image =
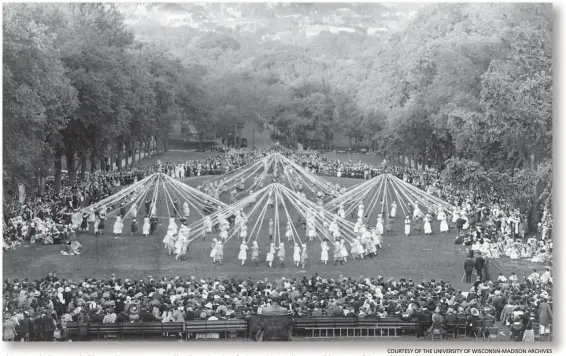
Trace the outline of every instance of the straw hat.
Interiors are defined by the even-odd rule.
[[[472,308],[471,311],[471,315],[474,316],[479,316],[479,310],[475,308]]]

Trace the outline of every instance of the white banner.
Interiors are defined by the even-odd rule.
[[[19,190],[19,203],[22,204],[25,202],[25,186],[23,184],[19,184],[18,186]]]

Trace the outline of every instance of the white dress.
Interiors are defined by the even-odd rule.
[[[383,218],[378,218],[378,219],[377,223],[376,228],[379,234],[383,234],[384,232]]]
[[[299,246],[295,246],[294,248],[294,252],[293,257],[294,262],[300,262],[301,252],[301,248]]]
[[[328,261],[329,255],[328,256],[329,247],[326,243],[322,243],[324,244],[321,244],[321,260],[324,261]]]
[[[210,216],[205,216],[204,220],[204,224],[205,232],[208,233],[212,233],[212,222]]]
[[[452,223],[455,224],[459,218],[459,214],[458,210],[454,210],[452,218]]]
[[[275,248],[274,246],[270,246],[269,250],[266,257],[266,261],[268,262],[272,262],[274,258],[275,252]]]
[[[243,239],[245,239],[247,236],[247,228],[244,226],[243,225],[240,229],[240,232],[239,237]]]
[[[441,220],[440,226],[440,230],[441,232],[445,232],[449,231],[449,227],[445,216],[443,220]]]
[[[146,217],[145,219],[144,217],[144,223],[142,228],[142,232],[144,235],[148,235],[150,231],[150,219]]]
[[[291,228],[288,227],[286,233],[286,235],[285,236],[289,239],[287,240],[291,240],[293,236],[293,232],[292,232]]]
[[[425,218],[424,227],[424,233],[427,234],[431,234],[432,232],[431,224],[430,220],[431,219],[427,217]]]
[[[396,217],[396,212],[397,208],[395,204],[393,204],[391,208],[390,216],[394,218]]]
[[[244,262],[247,258],[247,252],[248,246],[243,244],[241,245],[240,246],[240,251],[238,257],[239,260],[244,260]]]
[[[188,217],[190,214],[190,210],[189,206],[187,202],[186,201],[183,205],[183,213],[185,217]]]
[[[345,243],[341,243],[343,244],[340,244],[340,257],[347,257],[348,255],[348,253]]]
[[[214,258],[216,256],[217,248],[216,242],[213,242],[212,244],[212,248],[210,253],[209,256],[210,258]]]
[[[117,217],[115,222],[113,226],[113,233],[116,234],[122,234],[123,227],[123,223],[121,218],[119,217]]]
[[[411,233],[411,224],[410,220],[406,219],[405,222],[405,234],[408,235]]]

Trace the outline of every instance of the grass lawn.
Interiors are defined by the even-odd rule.
[[[4,278],[36,278],[44,276],[48,270],[56,270],[61,277],[82,278],[89,277],[100,278],[114,274],[124,278],[142,278],[150,275],[154,277],[184,275],[193,275],[198,277],[247,278],[301,277],[316,273],[334,279],[341,274],[355,278],[383,276],[387,278],[409,277],[417,281],[435,279],[449,280],[455,285],[460,285],[466,246],[453,244],[455,232],[447,234],[435,234],[428,236],[403,236],[403,226],[402,215],[398,214],[393,234],[383,237],[382,247],[377,258],[335,266],[331,264],[325,266],[320,263],[320,243],[318,239],[308,245],[309,262],[306,270],[292,266],[292,245],[283,237],[286,247],[286,262],[284,268],[277,266],[269,268],[264,261],[268,243],[267,216],[257,238],[260,248],[260,266],[253,265],[249,262],[242,267],[237,259],[240,241],[235,237],[228,241],[224,249],[224,265],[213,264],[209,257],[211,236],[205,241],[200,237],[190,244],[187,261],[177,261],[167,254],[162,242],[168,223],[163,217],[155,237],[129,236],[130,218],[125,220],[124,235],[117,240],[112,234],[113,217],[108,219],[104,236],[95,237],[92,233],[78,233],[77,238],[83,246],[81,256],[64,256],[59,253],[63,246],[36,244],[3,253]],[[151,159],[174,160],[187,159],[187,152],[171,152]],[[362,181],[353,179],[325,178],[348,186]],[[183,179],[186,184],[197,186],[211,177]],[[165,216],[167,212],[164,199],[157,204],[158,215]],[[519,274],[524,269],[529,270],[532,265],[522,266],[516,263],[511,268]],[[257,214],[251,214],[248,225],[248,233],[251,233]],[[144,211],[142,203],[138,219],[140,234]],[[189,222],[195,221],[200,217],[197,211],[192,210]],[[284,235],[285,217],[281,216],[281,234]],[[439,232],[439,223],[434,221],[433,232]],[[306,243],[305,232],[301,230],[301,239]],[[292,218],[296,221],[297,216],[290,211]],[[369,221],[372,226],[375,222],[373,216]],[[274,214],[272,209],[267,214]],[[504,266],[503,259],[499,264]]]

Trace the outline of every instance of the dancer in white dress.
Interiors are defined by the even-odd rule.
[[[439,214],[440,226],[440,232],[448,233],[449,231],[449,226],[447,222],[447,218],[446,214],[442,209]]]
[[[390,217],[394,219],[396,218],[397,206],[396,202],[394,201],[391,206]]]
[[[216,242],[216,261],[220,263],[221,265],[223,262],[223,244],[220,240]]]
[[[431,221],[432,220],[430,214],[427,214],[423,220],[424,222],[424,234],[427,235],[428,235],[432,234]]]
[[[190,210],[189,205],[187,201],[186,200],[183,204],[183,215],[185,218],[189,217],[190,213]]]
[[[341,203],[338,211],[338,214],[341,219],[345,219],[346,215],[344,208],[342,204]]]
[[[405,236],[409,236],[411,232],[411,220],[409,216],[407,215],[405,218],[404,225],[405,223]]]
[[[179,229],[178,236],[178,238],[176,242],[175,249],[176,256],[175,257],[176,260],[180,258],[182,259],[180,260],[185,260],[189,242],[190,229],[184,224],[183,223]]]
[[[362,218],[358,218],[358,219],[355,225],[354,226],[354,233],[357,234],[360,232],[363,224]]]
[[[284,263],[286,252],[285,247],[283,242],[280,242],[277,253],[278,259],[281,264],[282,267],[284,267]]]
[[[150,220],[148,216],[147,216],[144,218],[144,222],[142,228],[142,234],[146,237],[148,237],[150,232]]]
[[[310,242],[312,242],[316,236],[316,231],[314,225],[315,224],[308,224],[307,227],[307,236]]]
[[[215,238],[213,238],[211,246],[211,251],[209,255],[213,260],[213,263],[216,263],[216,259],[217,245],[217,239]]]
[[[307,246],[303,243],[301,246],[301,266],[303,269],[307,267],[306,266],[308,258]]]
[[[364,204],[362,203],[360,203],[358,207],[358,218],[361,219],[364,217]]]
[[[286,236],[289,242],[290,241],[293,239],[293,232],[292,227],[290,222],[287,222],[286,231],[285,237]]]
[[[122,234],[123,228],[123,221],[121,217],[119,216],[117,216],[115,222],[113,226],[113,232],[115,236],[115,238],[117,238]]]
[[[340,242],[340,256],[345,263],[347,263],[347,259],[348,253],[345,242],[343,239]]]
[[[270,239],[274,238],[273,237],[274,229],[274,224],[273,219],[270,219],[268,226],[268,231]]]
[[[172,234],[176,234],[178,230],[178,227],[176,223],[174,218],[172,216],[169,220],[168,230],[167,228],[167,230],[172,232]]]
[[[274,261],[275,251],[276,253],[275,245],[274,243],[270,243],[269,250],[268,250],[266,258],[266,262],[267,262],[269,267],[272,267],[273,259]]]
[[[327,240],[323,240],[321,244],[321,259],[322,263],[326,265],[328,261],[328,252],[330,248],[328,245]]]
[[[382,214],[378,214],[377,222],[376,227],[377,230],[379,234],[383,234],[384,232],[384,221],[383,216]]]
[[[242,267],[243,266],[247,258],[247,249],[249,248],[244,240],[241,244],[240,247],[240,251],[238,257],[238,258],[241,262]]]
[[[301,258],[301,249],[298,243],[295,242],[294,247],[293,260],[297,268],[299,265]]]
[[[452,219],[452,224],[456,224],[456,223],[460,216],[460,212],[457,207],[455,207],[453,212]]]
[[[240,239],[245,240],[247,236],[247,226],[245,224],[240,227],[240,233],[239,235]]]
[[[413,220],[417,220],[424,216],[419,207],[418,204],[415,203],[414,206],[413,216]]]
[[[204,230],[203,234],[204,234],[203,240],[205,241],[207,235],[212,233],[213,224],[212,223],[211,217],[208,215],[204,217],[203,225],[204,223]]]
[[[251,262],[254,263],[255,261],[257,267],[258,265],[259,267],[259,261],[258,263],[259,255],[259,247],[257,241],[253,241],[252,243]]]

